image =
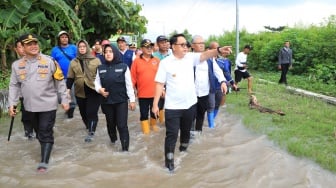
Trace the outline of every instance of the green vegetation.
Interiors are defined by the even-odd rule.
[[[336,172],[336,140],[335,136],[336,132],[336,107],[314,98],[306,97],[289,92],[284,85],[275,84],[260,81],[257,79],[265,79],[264,74],[258,73],[254,74],[254,87],[255,95],[262,106],[276,110],[281,110],[287,115],[281,116],[273,114],[261,113],[254,109],[249,109],[248,103],[249,97],[246,90],[243,89],[239,92],[234,92],[228,95],[227,100],[228,105],[227,109],[229,113],[238,114],[242,116],[244,125],[257,133],[266,135],[283,149],[296,156],[310,159],[321,165],[322,167],[331,171]],[[289,76],[291,83],[302,83],[305,78],[300,79]],[[272,75],[268,74],[266,78],[278,79],[279,75]],[[246,81],[243,81],[240,85],[242,88],[246,88]],[[314,82],[310,86],[314,88]]]
[[[8,55],[14,55],[10,51],[12,50],[16,38],[25,33],[30,32],[37,34],[39,37],[41,45],[41,50],[48,55],[51,48],[57,43],[57,33],[64,29],[72,35],[72,41],[75,42],[81,39],[86,39],[91,45],[95,39],[106,39],[110,38],[111,34],[115,34],[120,30],[126,33],[131,32],[140,36],[146,32],[146,27],[147,19],[139,14],[142,9],[142,6],[129,1],[122,1],[92,0],[88,1],[82,0],[13,0],[9,1],[0,1],[0,33],[1,69],[3,73],[10,69],[11,57],[7,58]],[[3,75],[0,75],[0,81],[2,82]]]
[[[246,44],[250,44],[254,47],[248,58],[248,65],[250,70],[254,70],[268,72],[276,72],[277,70],[278,53],[286,40],[290,41],[294,59],[293,65],[292,74],[307,77],[306,85],[313,82],[320,82],[324,84],[336,85],[336,34],[335,30],[336,26],[336,16],[332,15],[326,20],[318,26],[312,25],[307,27],[299,26],[299,25],[293,28],[286,28],[280,32],[269,32],[269,31],[252,34],[248,33],[244,30],[240,32],[240,47],[242,47]],[[220,36],[211,36],[208,41],[218,41],[222,45],[231,45],[235,44],[236,37],[235,31],[227,32]],[[229,59],[236,59],[233,56]]]
[[[307,76],[293,75],[289,69],[289,74],[287,75],[287,79],[290,86],[306,90],[325,95],[330,96],[336,97],[336,84],[328,84],[324,83],[321,81],[312,80],[311,78]],[[276,72],[254,72],[256,73],[252,74],[258,78],[270,81],[277,83],[280,77],[280,72],[274,73]]]

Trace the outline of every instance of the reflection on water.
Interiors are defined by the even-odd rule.
[[[165,133],[165,129],[162,125],[159,133],[152,133],[148,136],[142,135],[139,120],[139,111],[129,112],[130,144],[130,151],[126,153],[120,152],[121,148],[119,141],[114,145],[109,142],[103,115],[101,114],[94,143],[84,143],[84,138],[86,134],[77,109],[73,120],[66,120],[63,111],[59,110],[55,130],[55,144],[51,156],[48,174],[37,174],[35,169],[40,159],[40,147],[37,141],[27,141],[23,136],[23,128],[17,116],[11,141],[7,142],[9,119],[1,122],[0,149],[0,187],[74,187],[78,188],[89,187],[131,187],[148,188],[153,187],[160,188],[181,187],[206,188],[231,187],[235,188],[256,187],[260,188],[271,187],[279,188],[294,187],[300,188],[313,187],[335,187],[336,176],[307,160],[295,158],[273,145],[265,136],[252,134],[241,125],[240,119],[233,115],[226,113],[224,109],[220,112],[214,129],[203,128],[203,134],[193,139],[188,151],[180,153],[176,148],[175,163],[176,169],[174,174],[169,174],[164,165],[163,146]]]

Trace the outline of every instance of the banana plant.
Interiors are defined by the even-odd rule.
[[[1,68],[3,72],[7,72],[6,50],[6,49],[10,48],[11,44],[19,34],[21,32],[15,28],[21,25],[21,21],[25,16],[28,12],[29,9],[31,5],[29,0],[12,0],[10,1],[4,1],[0,3],[0,39],[1,61]]]
[[[32,32],[40,36],[41,46],[45,49],[50,49],[51,40],[56,40],[57,33],[61,30],[66,30],[72,34],[74,39],[76,40],[82,37],[83,28],[80,20],[73,9],[63,0],[9,0],[0,2],[0,35],[1,63],[1,67],[4,71],[8,68],[6,60],[6,50],[11,48],[15,38],[26,32]]]

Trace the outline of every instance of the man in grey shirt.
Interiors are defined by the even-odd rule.
[[[291,48],[290,50],[290,43],[289,41],[285,41],[284,46],[279,52],[278,59],[278,69],[281,70],[281,76],[279,82],[279,84],[284,84],[288,85],[286,76],[289,69],[290,68],[292,67],[292,55],[293,53]]]
[[[53,128],[55,123],[56,113],[58,106],[58,96],[60,96],[62,107],[66,112],[69,108],[69,99],[67,92],[63,74],[57,62],[55,61],[49,56],[40,53],[40,49],[37,36],[33,34],[24,34],[19,39],[23,47],[25,56],[12,64],[12,70],[10,79],[8,100],[9,106],[9,113],[12,118],[16,115],[15,107],[18,103],[20,95],[24,98],[23,102],[26,111],[26,115],[29,121],[37,132],[37,137],[41,146],[41,163],[38,164],[37,170],[42,173],[47,171],[49,159],[54,142]]]

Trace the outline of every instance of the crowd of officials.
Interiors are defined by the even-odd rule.
[[[226,57],[231,54],[231,46],[220,47],[216,41],[211,42],[209,50],[205,48],[205,42],[201,36],[194,36],[190,43],[183,34],[176,34],[169,39],[162,35],[158,36],[155,44],[149,39],[142,40],[138,49],[135,44],[128,44],[125,38],[120,36],[117,40],[117,46],[113,45],[107,40],[96,40],[92,49],[86,40],[80,40],[75,44],[71,44],[70,35],[66,31],[62,31],[57,34],[58,43],[52,50],[50,56],[41,53],[37,36],[33,34],[22,35],[15,43],[15,48],[19,59],[13,62],[9,88],[9,113],[13,118],[17,112],[16,107],[21,100],[22,121],[26,137],[30,140],[38,139],[41,146],[41,160],[37,168],[38,172],[45,172],[48,168],[48,164],[54,141],[53,131],[58,105],[61,104],[66,113],[68,118],[73,118],[75,108],[77,107],[88,136],[84,137],[85,142],[93,142],[98,122],[98,113],[100,106],[105,116],[108,135],[112,143],[116,143],[119,134],[122,151],[128,151],[130,138],[128,127],[128,110],[135,110],[137,97],[140,113],[139,124],[144,135],[148,135],[152,131],[156,132],[160,129],[158,123],[165,124],[166,134],[164,145],[165,166],[170,171],[174,170],[174,155],[176,143],[180,134],[179,152],[186,151],[193,132],[198,134],[202,132],[204,118],[206,113],[209,128],[215,128],[215,118],[221,105],[225,104],[225,97],[229,89],[239,90],[237,83],[243,78],[248,80],[248,92],[252,94],[252,76],[246,71],[247,55],[252,48],[247,44],[237,58],[235,72],[235,80],[231,75],[231,61]],[[287,82],[283,75],[281,82]]]

